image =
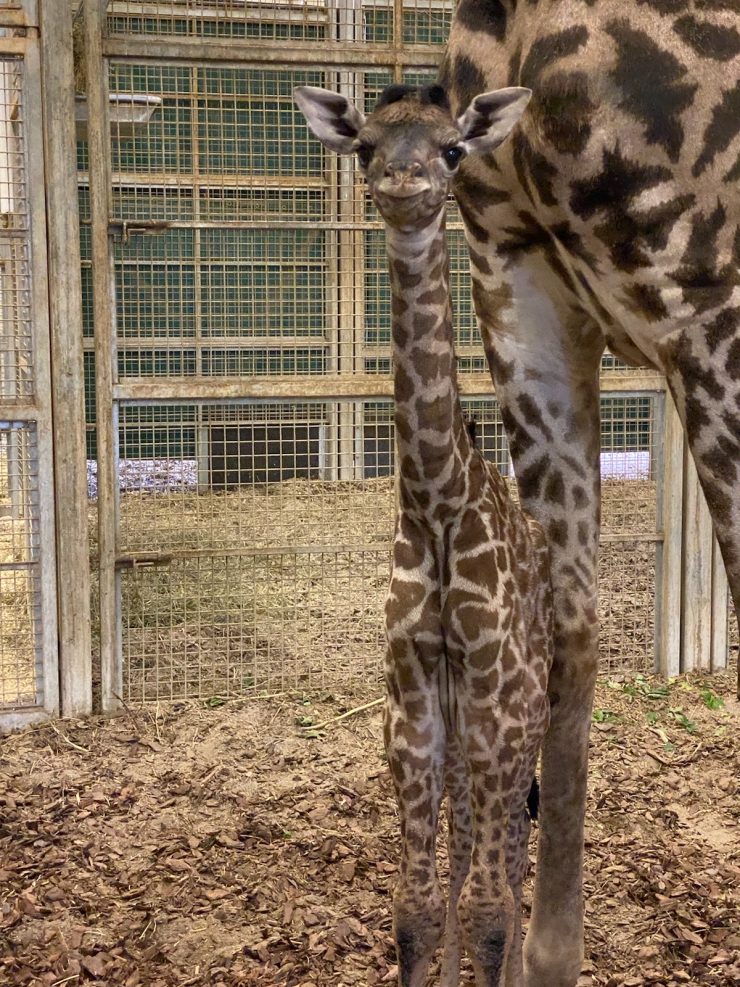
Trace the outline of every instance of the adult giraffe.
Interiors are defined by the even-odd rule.
[[[477,94],[509,86],[529,86],[535,95],[512,139],[492,156],[464,160],[454,190],[466,224],[478,320],[510,443],[523,504],[549,531],[556,613],[556,652],[550,687],[552,721],[543,752],[542,809],[533,912],[525,948],[526,987],[573,987],[579,976],[583,949],[582,858],[589,726],[597,661],[597,557],[599,514],[599,364],[605,345],[628,362],[653,365],[665,372],[684,424],[724,557],[736,611],[740,608],[740,495],[736,490],[740,460],[740,67],[739,0],[459,0],[440,78],[458,115]]]

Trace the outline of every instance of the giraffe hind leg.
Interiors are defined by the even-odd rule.
[[[469,869],[472,840],[472,827],[469,800],[469,792],[466,766],[457,739],[450,739],[446,760],[445,786],[447,795],[448,847],[450,882],[440,987],[459,987],[460,961],[462,949],[462,937],[457,912],[459,896]]]
[[[444,726],[441,719],[435,680],[424,671],[434,664],[432,658],[418,642],[402,637],[390,641],[387,669],[388,690],[385,715],[385,747],[397,798],[401,828],[401,857],[399,877],[393,904],[393,927],[399,970],[399,987],[424,987],[431,958],[443,935],[445,920],[445,905],[437,874],[435,850],[438,817],[443,789],[446,740]],[[405,690],[400,689],[399,671],[405,669]]]

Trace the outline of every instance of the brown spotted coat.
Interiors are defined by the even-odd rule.
[[[740,3],[736,0],[459,0],[441,78],[458,113],[475,94],[503,86],[528,86],[535,94],[519,128],[494,159],[480,157],[463,162],[454,189],[465,220],[472,263],[474,300],[524,504],[543,524],[550,540],[555,608],[555,660],[550,682],[552,722],[543,751],[542,812],[533,914],[525,948],[525,987],[574,987],[580,972],[583,946],[582,855],[590,713],[597,665],[597,558],[599,515],[599,364],[605,346],[630,363],[650,365],[664,371],[684,424],[724,557],[736,611],[740,604],[740,159]]]

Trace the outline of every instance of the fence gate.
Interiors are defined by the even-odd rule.
[[[381,225],[349,162],[323,153],[292,104],[292,89],[301,83],[340,89],[367,107],[392,80],[418,84],[433,79],[449,29],[454,0],[110,0],[109,4],[84,3],[88,98],[80,108],[79,153],[90,459],[97,457],[98,545],[103,706],[134,700],[219,696],[255,689],[364,687],[377,682],[394,500],[389,293]],[[603,661],[606,670],[653,670],[662,616],[655,612],[656,589],[680,578],[680,557],[663,551],[663,491],[664,384],[660,375],[623,368],[611,360],[604,364],[602,404],[605,494],[602,588]],[[479,419],[484,452],[508,471],[506,445],[471,306],[466,250],[459,217],[452,213],[449,229],[460,377],[465,404]]]
[[[42,136],[40,58],[36,4],[0,3],[0,725],[9,728],[59,711],[56,598],[50,354],[47,283],[44,152]]]

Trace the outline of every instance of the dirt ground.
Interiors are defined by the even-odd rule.
[[[322,727],[322,723],[347,711],[347,700],[327,695],[317,699],[279,697],[154,707],[112,718],[39,726],[0,741],[0,983],[10,985],[218,985],[278,984],[295,987],[341,987],[394,983],[394,961],[390,938],[390,897],[396,871],[398,832],[394,799],[382,752],[378,706]],[[729,675],[679,680],[668,687],[644,677],[601,683],[596,697],[586,856],[586,963],[580,986],[737,985],[740,975],[740,710]]]

